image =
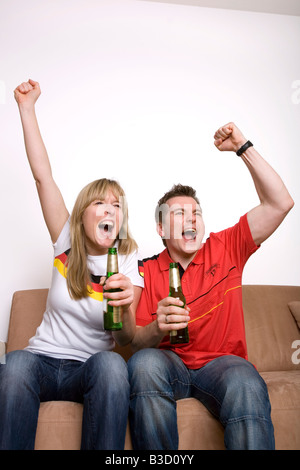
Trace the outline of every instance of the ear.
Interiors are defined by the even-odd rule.
[[[163,227],[161,223],[157,223],[156,228],[156,230],[160,237],[163,238],[165,234],[164,231]]]

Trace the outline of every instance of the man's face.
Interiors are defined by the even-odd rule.
[[[168,200],[165,207],[162,224],[158,224],[158,232],[165,240],[170,254],[176,253],[179,255],[191,255],[199,250],[201,246],[205,231],[200,205],[191,197],[183,196],[177,196]]]

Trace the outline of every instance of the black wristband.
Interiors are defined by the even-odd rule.
[[[241,156],[248,148],[253,146],[253,144],[249,141],[247,141],[236,153],[237,156]]]

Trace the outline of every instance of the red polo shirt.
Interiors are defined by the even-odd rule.
[[[169,336],[164,337],[158,348],[172,350],[177,353],[188,368],[196,369],[201,367],[211,360],[223,355],[236,355],[247,359],[247,353],[242,302],[242,271],[247,260],[258,248],[254,242],[248,224],[246,213],[235,226],[218,233],[212,233],[184,272],[181,279],[183,293],[190,308],[189,334],[190,340],[189,344],[171,345],[169,341]],[[141,296],[136,315],[137,325],[144,326],[155,320],[158,302],[169,295],[169,263],[173,262],[166,249],[163,252],[140,263],[141,272],[143,271],[145,285]]]

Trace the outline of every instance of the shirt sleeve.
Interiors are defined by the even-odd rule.
[[[247,213],[240,218],[238,223],[232,227],[217,234],[216,235],[221,241],[224,244],[225,248],[229,253],[232,260],[240,271],[242,271],[246,263],[249,258],[259,247],[255,243],[252,236],[248,222]]]
[[[137,326],[145,326],[153,321],[156,317],[154,318],[151,314],[149,310],[148,293],[146,289],[147,288],[144,288],[140,298],[136,313],[136,322]]]
[[[138,261],[137,252],[134,252],[124,257],[124,262],[125,263],[120,266],[120,272],[122,272],[125,276],[129,277],[131,281],[134,286],[142,287],[143,289],[144,285],[144,278],[139,274],[138,265]]]
[[[71,244],[70,235],[70,218],[68,218],[61,232],[58,237],[57,241],[53,244],[54,252],[54,256],[56,256],[62,253],[63,253],[70,248]]]
[[[153,314],[155,313],[153,305],[154,299],[152,294],[151,296],[151,285],[152,285],[149,271],[145,265],[141,260],[139,266],[140,273],[144,276],[144,286],[139,302],[136,312],[136,322],[137,326],[145,326],[153,321],[157,317]]]

